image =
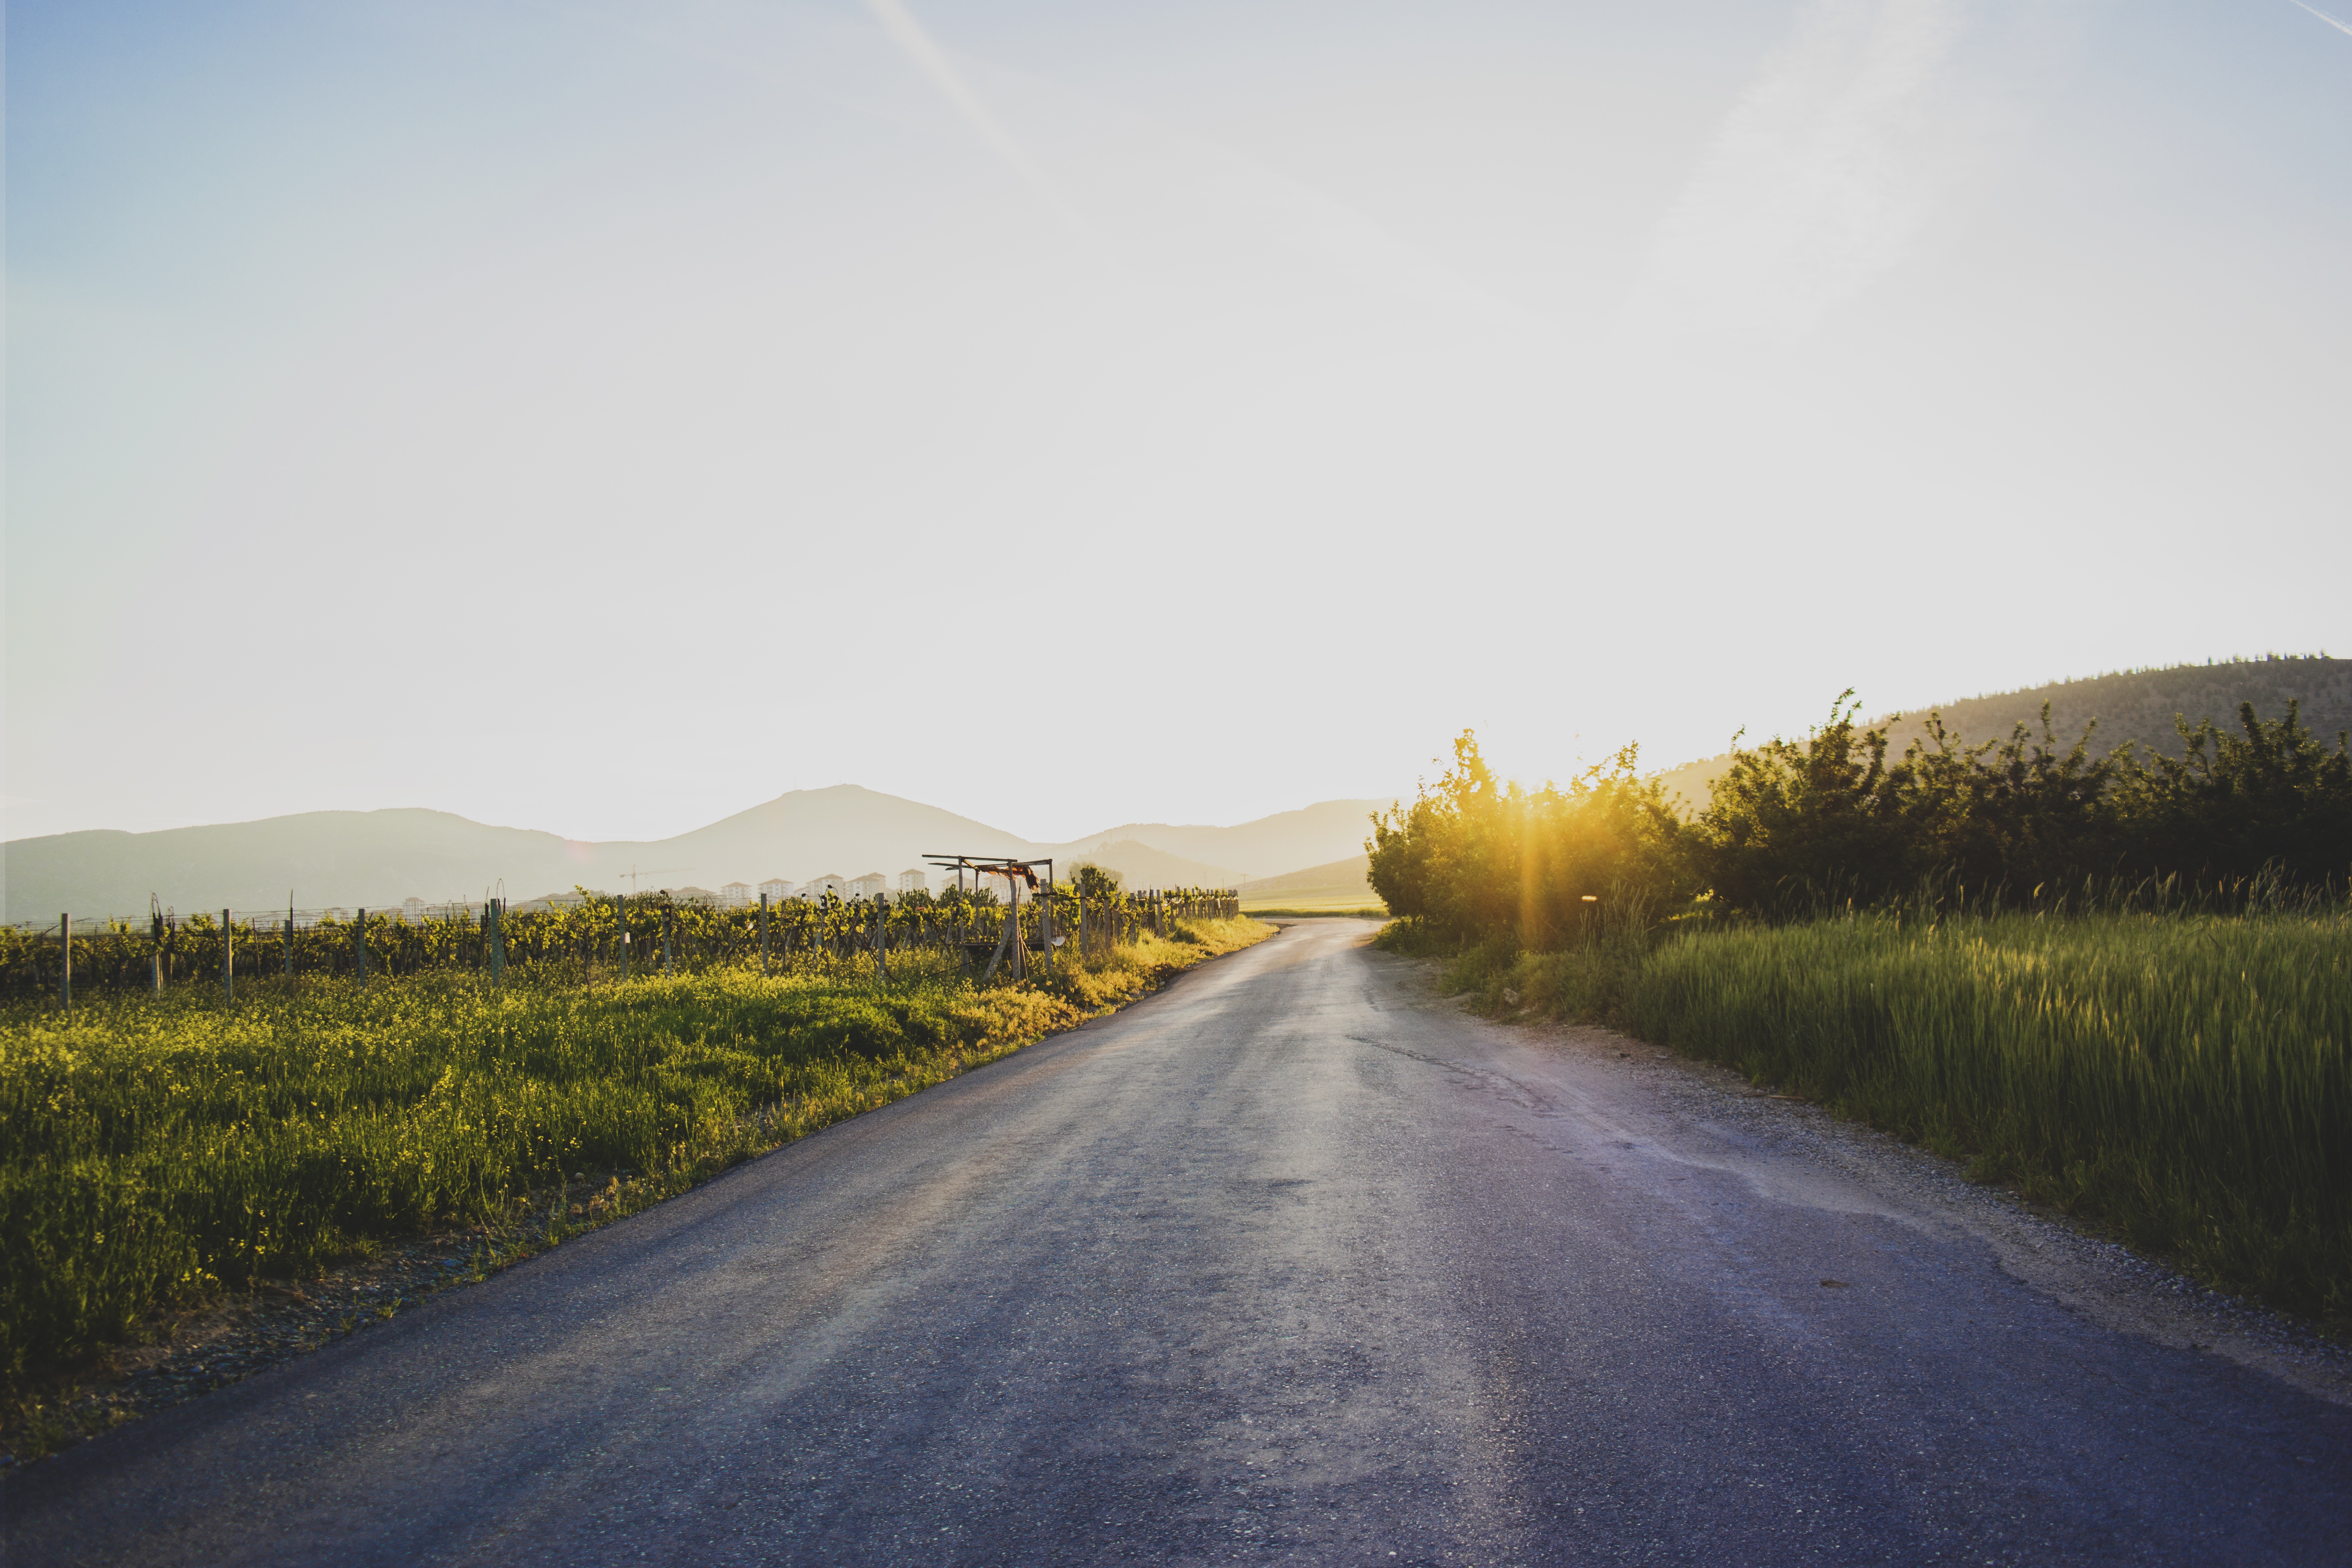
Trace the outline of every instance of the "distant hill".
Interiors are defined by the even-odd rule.
[[[626,887],[617,879],[632,858],[643,868],[685,868],[645,879],[646,887],[672,886],[683,879],[715,889],[735,879],[752,884],[777,876],[799,882],[832,870],[851,878],[874,869],[891,875],[919,864],[924,852],[1025,857],[1048,852],[1012,834],[933,806],[847,784],[814,790],[794,791],[698,829],[659,842],[595,846],[597,866],[607,879],[587,881],[589,887]]]
[[[184,913],[230,907],[242,911],[286,907],[289,888],[301,907],[389,905],[413,895],[441,901],[478,900],[486,885],[500,879],[517,898],[570,887],[590,870],[555,835],[486,826],[451,814],[421,809],[310,813],[257,821],[144,833],[97,830],[10,841],[5,847],[4,916],[10,921],[54,918],[58,911],[143,917],[151,894]]]
[[[1244,899],[1260,900],[1277,897],[1307,900],[1347,897],[1377,901],[1369,881],[1369,856],[1360,853],[1347,858],[1266,879],[1254,879],[1241,884],[1239,890]]]
[[[866,873],[913,868],[925,852],[1097,860],[1124,873],[1130,887],[1234,884],[1244,872],[1293,870],[1360,850],[1371,802],[1330,802],[1234,826],[1128,825],[1063,845],[1038,844],[941,809],[848,784],[788,794],[689,833],[660,841],[586,843],[423,809],[317,813],[138,834],[95,830],[6,843],[0,919],[50,920],[58,912],[144,916],[151,894],[184,912],[226,907],[250,912],[285,907],[289,889],[299,908],[389,906],[413,896],[433,902],[477,900],[499,882],[517,900],[572,889],[626,890],[633,865],[644,889]]]
[[[1083,844],[1128,839],[1187,859],[1234,868],[1226,880],[1265,878],[1360,854],[1370,835],[1369,816],[1391,805],[1391,800],[1334,800],[1229,827],[1129,823],[1090,837]]]
[[[1071,866],[1086,860],[1120,872],[1126,889],[1138,890],[1150,888],[1232,887],[1239,880],[1232,869],[1187,859],[1129,838],[1083,849],[1065,847],[1065,852],[1056,856],[1056,876],[1066,876]]]
[[[2005,739],[2021,721],[2038,730],[2041,706],[2047,700],[2055,732],[2069,744],[2095,718],[2095,749],[2105,753],[2128,742],[2175,756],[2182,750],[2173,721],[2180,713],[2193,725],[2207,718],[2234,729],[2238,704],[2251,700],[2266,721],[2283,717],[2289,700],[2301,701],[2301,721],[2326,740],[2352,728],[2352,658],[2273,657],[2117,672],[2017,691],[1972,697],[1909,710],[1890,725],[1895,752],[1917,737],[1928,711],[1940,711],[1950,731],[1967,740]],[[1713,781],[1729,768],[1729,752],[1668,770],[1661,775],[1670,795],[1679,795],[1693,810],[1704,806]],[[1872,723],[1890,724],[1891,715]]]

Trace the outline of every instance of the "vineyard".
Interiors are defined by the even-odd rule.
[[[987,889],[845,900],[833,897],[726,908],[656,894],[631,896],[586,893],[527,910],[508,910],[501,900],[410,919],[398,911],[340,910],[153,915],[143,924],[117,920],[0,928],[0,1000],[72,999],[200,984],[234,989],[237,982],[325,974],[360,979],[470,971],[501,979],[510,965],[548,980],[618,978],[755,964],[772,973],[801,966],[860,963],[887,975],[893,961],[944,958],[984,979],[1024,973],[1071,946],[1092,952],[1147,931],[1167,937],[1177,921],[1238,918],[1234,890],[1192,889],[1126,892],[1097,878],[1005,901]]]
[[[6,973],[18,999],[0,1003],[0,1435],[41,1407],[41,1381],[126,1341],[168,1331],[168,1313],[272,1279],[302,1279],[426,1229],[465,1229],[482,1258],[510,1257],[596,1221],[564,1195],[583,1184],[618,1195],[591,1206],[607,1218],[677,1191],[740,1160],[936,1083],[1138,997],[1189,966],[1272,935],[1274,928],[1234,915],[1229,892],[1124,892],[1092,884],[1006,904],[983,894],[730,910],[662,900],[583,897],[572,907],[507,911],[495,903],[464,916],[232,922],[201,918],[71,935],[71,1002],[58,932],[5,931]]]

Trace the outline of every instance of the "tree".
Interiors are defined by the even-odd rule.
[[[1559,788],[1549,783],[1534,791],[1499,779],[1479,753],[1474,732],[1466,731],[1454,742],[1454,763],[1433,787],[1421,786],[1414,803],[1372,816],[1370,880],[1394,914],[1421,920],[1443,934],[1471,940],[1509,934],[1523,948],[1539,952],[1578,939],[1593,929],[1593,904],[1664,903],[1687,894],[1681,841],[1684,830],[1657,782],[1638,777],[1636,750],[1630,746]]]
[[[2116,803],[2126,864],[2144,874],[2179,873],[2202,882],[2249,879],[2266,868],[2293,885],[2317,885],[2352,873],[2352,752],[2343,732],[2331,750],[2300,722],[2299,703],[2290,700],[2284,718],[2268,724],[2259,719],[2251,701],[2241,705],[2235,736],[2208,721],[2192,729],[2182,717],[2175,721],[2185,749],[2179,759],[2158,754],[2120,779]]]
[[[1832,704],[1828,721],[1801,742],[1777,738],[1753,749],[1735,749],[1733,765],[1713,786],[1710,803],[1698,819],[1695,848],[1703,877],[1723,907],[1739,913],[1779,914],[1811,909],[1826,900],[1874,900],[1912,882],[1925,865],[1914,823],[1906,819],[1903,775],[1887,765],[1888,737],[1884,730],[1855,728],[1853,692],[1849,689]]]

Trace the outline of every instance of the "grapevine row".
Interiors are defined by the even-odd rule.
[[[19,999],[129,993],[198,984],[234,987],[238,981],[320,975],[362,978],[472,970],[499,979],[510,969],[551,978],[609,978],[746,965],[779,972],[795,964],[866,962],[886,970],[895,954],[941,953],[982,976],[1000,969],[1018,936],[1024,964],[1050,963],[1071,944],[1090,952],[1150,931],[1167,936],[1177,921],[1235,917],[1240,908],[1234,889],[1182,889],[1125,892],[1091,879],[1087,886],[1055,885],[1010,907],[988,889],[845,900],[835,897],[724,908],[662,895],[580,894],[576,901],[517,910],[493,900],[476,909],[444,910],[414,921],[396,911],[331,911],[314,917],[156,913],[144,924],[115,919],[98,931],[76,930],[68,918],[54,927],[0,926],[0,998]]]

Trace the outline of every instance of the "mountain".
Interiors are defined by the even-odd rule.
[[[585,843],[424,809],[315,813],[140,834],[91,831],[15,840],[0,847],[0,919],[47,921],[61,911],[143,918],[151,894],[184,912],[226,907],[257,912],[283,907],[289,889],[300,908],[389,906],[413,895],[431,902],[476,901],[499,883],[517,900],[583,885],[600,889],[646,889],[886,872],[919,865],[924,852],[1097,860],[1124,873],[1130,887],[1248,884],[1255,895],[1356,883],[1370,813],[1387,801],[1335,800],[1231,826],[1129,823],[1064,844],[1039,844],[939,808],[849,784],[790,793],[689,833],[651,842]],[[2172,714],[2231,723],[2238,702],[2251,700],[2266,720],[2281,716],[2289,699],[2301,700],[2305,722],[2325,737],[2352,727],[2352,661],[2321,657],[2237,660],[2122,672],[1940,704],[1951,729],[1967,739],[2003,738],[2016,722],[2036,723],[2045,700],[2059,734],[2071,740],[2094,717],[2103,750],[2126,742],[2177,753]],[[1699,805],[1727,756],[1690,763],[1663,774],[1669,790]],[[1898,751],[1926,711],[1915,709],[1893,727]]]
[[[1280,898],[1307,900],[1347,898],[1370,903],[1377,900],[1369,882],[1369,855],[1360,853],[1347,858],[1269,878],[1246,881],[1238,888],[1244,899],[1260,900]]]
[[[226,907],[244,911],[284,908],[291,888],[302,908],[394,904],[412,894],[439,901],[475,901],[499,878],[518,897],[570,886],[580,879],[576,854],[556,835],[482,825],[451,814],[422,809],[308,813],[257,821],[142,833],[94,830],[11,841],[6,846],[0,917],[12,921],[53,919],[59,910],[143,918],[151,895],[184,913]]]
[[[643,880],[644,887],[674,886],[683,879],[715,889],[735,879],[752,884],[775,876],[800,882],[829,871],[853,878],[872,870],[891,874],[919,865],[925,852],[1022,858],[1052,853],[1026,840],[943,809],[847,784],[793,792],[706,826],[660,842],[593,846],[601,881],[580,879],[591,887],[626,887],[619,879],[631,857],[643,868],[679,868]]]
[[[583,885],[604,891],[641,889],[753,883],[777,876],[802,882],[829,871],[850,877],[918,867],[924,852],[1097,860],[1123,873],[1129,887],[1233,886],[1244,869],[1301,868],[1360,847],[1371,802],[1329,802],[1232,827],[1130,824],[1066,844],[1039,844],[936,807],[849,784],[790,794],[667,840],[586,843],[531,830],[487,826],[447,813],[421,809],[317,813],[140,834],[100,830],[16,840],[5,844],[0,919],[50,920],[59,911],[144,917],[151,895],[183,912],[226,907],[246,912],[284,908],[289,892],[299,908],[392,906],[413,895],[431,902],[476,902],[499,883],[517,900]]]
[[[1202,887],[1233,887],[1240,879],[1232,869],[1187,859],[1129,838],[1085,849],[1065,847],[1066,853],[1056,856],[1056,875],[1066,876],[1069,868],[1084,860],[1119,871],[1127,889]]]
[[[2019,722],[2039,733],[2041,707],[2048,702],[2054,733],[2069,746],[2095,718],[2094,750],[2105,753],[2126,742],[2177,757],[2182,749],[2173,721],[2178,713],[2194,725],[2208,718],[2235,732],[2238,704],[2251,700],[2265,721],[2282,718],[2290,700],[2301,702],[2300,721],[2326,741],[2352,728],[2352,660],[2322,657],[2278,656],[2116,672],[2021,690],[1966,698],[1871,721],[1889,729],[1895,754],[1919,735],[1927,713],[1939,710],[1950,732],[1971,742],[2006,739]],[[1694,809],[1705,806],[1712,782],[1728,769],[1731,757],[1727,753],[1666,771],[1661,776],[1668,791]]]
[[[1129,823],[1078,842],[1087,844],[1126,839],[1195,861],[1236,868],[1227,881],[1260,879],[1361,854],[1370,833],[1368,816],[1392,804],[1388,800],[1334,800],[1229,827]]]

